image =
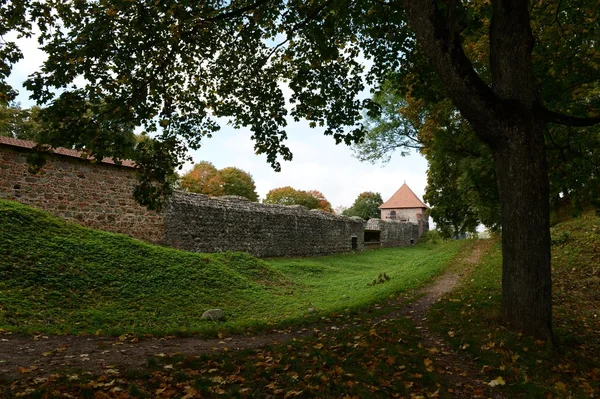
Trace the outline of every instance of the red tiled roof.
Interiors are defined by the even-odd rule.
[[[5,145],[9,146],[29,149],[33,149],[37,144],[36,142],[27,140],[18,139],[10,137],[0,136],[0,145]],[[55,154],[77,158],[82,159],[82,153],[76,150],[60,147],[53,149],[53,154]],[[133,168],[135,167],[135,163],[130,160],[122,160],[122,164],[118,166],[123,166]],[[117,165],[112,159],[108,158],[103,158],[102,163]]]
[[[428,208],[414,193],[408,186],[404,183],[400,188],[389,200],[382,204],[379,208],[382,209],[415,208]]]

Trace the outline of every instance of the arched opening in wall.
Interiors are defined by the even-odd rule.
[[[351,239],[351,247],[353,250],[358,249],[358,237],[354,236],[352,236]]]
[[[391,211],[390,214],[390,218],[392,219],[396,219],[396,211]]]

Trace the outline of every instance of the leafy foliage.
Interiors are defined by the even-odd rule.
[[[366,118],[368,131],[363,142],[354,146],[357,158],[365,161],[387,163],[396,149],[404,154],[412,148],[419,148],[429,162],[428,183],[425,200],[432,205],[431,216],[446,237],[473,230],[481,222],[493,231],[500,228],[500,203],[491,152],[476,136],[468,122],[446,98],[445,88],[422,53],[416,50],[407,54],[403,70],[391,75],[372,98],[382,109],[381,115]],[[589,26],[590,16],[596,13],[584,2],[573,8],[561,2],[543,4],[534,2],[531,11],[532,24],[537,45],[534,50],[534,68],[544,95],[544,102],[552,109],[567,109],[575,114],[585,114],[583,103],[598,100],[598,71],[588,59],[583,59],[582,54],[593,57],[596,51],[582,36],[575,46],[570,45],[569,35],[587,35],[591,30],[598,31],[598,25]],[[600,163],[598,135],[598,126],[579,129],[553,124],[546,128],[546,145],[551,186],[550,201],[557,206],[559,195],[568,197],[580,212],[589,200],[597,203],[598,179]],[[491,82],[488,34],[491,8],[487,2],[471,2],[464,5],[462,16],[464,49],[478,73],[487,83]],[[587,78],[572,71],[590,73]],[[589,24],[586,28],[570,24]],[[589,102],[587,109],[595,108]],[[540,43],[553,43],[545,46]]]
[[[40,107],[33,107],[29,109],[22,109],[19,104],[12,103],[8,105],[0,105],[0,136],[4,136],[26,140],[39,141],[39,136],[42,129],[39,115]]]
[[[318,209],[319,209],[326,212],[332,213],[334,212],[330,202],[328,201],[324,195],[324,194],[319,191],[315,190],[312,190],[308,191],[311,195],[319,200],[319,205]]]
[[[376,115],[365,114],[365,126],[367,130],[362,140],[353,145],[354,154],[359,160],[375,164],[379,162],[384,164],[390,161],[392,155],[397,149],[401,156],[409,155],[411,149],[420,149],[422,145],[419,139],[417,129],[400,111],[407,103],[395,93],[391,80],[387,80],[373,96],[373,100],[380,108],[380,113]]]
[[[194,165],[193,169],[182,176],[180,183],[180,187],[191,192],[199,193],[213,196],[232,195],[241,196],[255,202],[258,201],[258,196],[253,178],[250,174],[238,168],[232,167],[228,167],[218,171],[211,162],[202,161]]]
[[[185,148],[198,148],[203,137],[209,137],[219,129],[215,118],[228,118],[235,127],[250,127],[257,154],[265,154],[269,163],[278,171],[281,166],[278,159],[291,160],[292,154],[284,142],[287,137],[284,129],[287,117],[308,119],[312,126],[323,126],[326,134],[334,136],[336,143],[357,141],[362,134],[360,109],[373,109],[370,100],[357,100],[358,95],[365,88],[364,69],[358,59],[362,46],[378,46],[371,38],[379,16],[393,16],[393,24],[402,23],[402,13],[388,13],[383,6],[359,2],[348,8],[344,2],[336,1],[325,4],[310,2],[258,1],[252,4],[243,1],[184,3],[173,1],[143,4],[114,0],[107,4],[91,1],[45,2],[35,3],[35,21],[41,32],[40,42],[48,57],[42,69],[31,76],[26,84],[38,102],[47,105],[47,119],[68,122],[49,126],[46,141],[53,141],[60,135],[71,136],[74,144],[85,142],[92,156],[119,156],[118,130],[113,133],[98,127],[111,123],[117,126],[140,126],[164,148],[151,148],[151,153],[169,153],[170,161],[156,169],[156,173],[166,166],[168,172],[186,160]],[[284,82],[292,91],[289,112],[279,82]],[[391,44],[381,43],[379,58],[383,59]],[[393,50],[398,55],[404,39],[399,36]],[[152,196],[161,190],[160,183],[155,189],[143,188]],[[81,85],[74,84],[79,78],[84,81]]]
[[[357,216],[367,220],[373,218],[380,218],[380,213],[379,206],[384,203],[380,193],[368,192],[364,192],[359,194],[352,206],[346,209],[342,213],[343,216]]]
[[[40,28],[42,48],[49,56],[42,71],[36,72],[26,83],[38,101],[49,104],[46,119],[62,122],[49,125],[43,141],[69,143],[96,156],[122,157],[120,133],[141,125],[148,134],[160,133],[154,148],[141,147],[141,173],[155,174],[160,183],[152,188],[147,184],[138,193],[152,197],[162,194],[160,173],[163,167],[171,174],[185,158],[186,147],[197,148],[202,137],[209,137],[219,129],[212,117],[229,117],[235,126],[250,126],[258,153],[263,153],[276,169],[280,168],[277,156],[289,161],[292,155],[284,143],[287,111],[278,80],[286,82],[292,91],[290,116],[309,119],[314,126],[322,126],[340,142],[356,142],[367,131],[366,139],[357,146],[359,157],[371,161],[386,160],[392,150],[422,146],[415,132],[425,130],[447,94],[422,51],[415,46],[414,34],[407,28],[405,10],[381,2],[359,1],[349,5],[338,0],[319,5],[313,2],[207,2],[185,5],[174,1],[143,5],[116,0],[108,4],[84,1],[40,3],[22,0],[2,5],[3,31],[30,36],[34,22]],[[534,3],[530,12],[536,43],[533,54],[534,72],[540,81],[541,97],[551,110],[567,106],[572,114],[585,114],[598,100],[596,49],[590,40],[598,31],[596,3],[586,1],[576,6],[555,1],[548,4]],[[578,198],[590,196],[598,182],[595,130],[575,135],[568,129],[548,132],[552,152],[559,158],[580,159],[553,176],[555,192],[570,191]],[[459,15],[464,50],[483,81],[490,82],[488,30],[491,12],[489,3],[478,1],[461,4]],[[366,83],[381,83],[372,101],[355,99],[364,86],[363,68],[355,58],[361,52],[371,58],[372,66],[367,72]],[[1,51],[4,77],[22,54],[14,43],[4,43]],[[154,171],[145,163],[159,153],[170,159]],[[12,89],[4,84],[0,92],[10,100]],[[77,78],[85,78],[85,85],[72,85]],[[346,125],[355,126],[351,132],[343,130]],[[574,185],[573,172],[581,183]],[[56,140],[58,135],[65,135],[66,140]]]
[[[192,169],[181,177],[180,185],[182,189],[192,192],[216,196],[224,195],[222,178],[221,180],[219,177],[218,169],[211,163],[207,161],[201,161],[196,163]]]
[[[266,196],[264,203],[286,205],[301,205],[309,209],[319,209],[328,212],[333,212],[331,205],[322,193],[316,190],[309,191],[299,190],[293,188],[289,186],[276,188],[269,191]]]
[[[13,1],[2,1],[0,4],[0,35],[3,39],[0,43],[0,106],[6,106],[15,99],[17,92],[8,84],[7,79],[11,73],[12,65],[24,57],[22,53],[15,41],[3,40],[8,33],[16,33],[17,37],[31,37],[32,31],[32,25],[27,15],[29,13],[36,17],[37,13],[36,8],[32,8],[31,0],[17,0]]]
[[[475,232],[478,225],[483,224],[491,231],[497,231],[500,227],[500,201],[498,193],[495,170],[490,150],[476,138],[467,122],[456,114],[450,104],[444,103],[438,107],[436,117],[445,118],[447,122],[433,134],[425,129],[422,139],[425,146],[422,151],[429,164],[427,175],[428,183],[423,199],[433,206],[429,212],[444,239],[470,232]]]
[[[240,169],[233,167],[228,167],[219,171],[219,175],[223,181],[223,189],[226,195],[236,195],[245,197],[254,202],[258,201],[258,195],[256,192],[256,188],[252,176]]]

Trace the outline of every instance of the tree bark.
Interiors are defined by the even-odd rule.
[[[451,15],[440,9],[436,0],[403,0],[408,21],[416,33],[418,42],[432,63],[450,98],[461,113],[472,125],[478,137],[489,146],[494,157],[501,201],[502,244],[503,263],[502,274],[502,314],[505,321],[515,328],[541,338],[552,339],[552,313],[549,214],[549,184],[543,131],[544,115],[537,110],[539,101],[532,71],[531,57],[534,41],[531,31],[527,0],[492,0],[493,16],[490,26],[490,60],[492,79],[491,88],[477,75],[462,48],[459,31]],[[458,6],[456,2],[447,3],[448,7]]]
[[[505,138],[492,150],[496,167],[501,205],[502,239],[502,314],[504,321],[514,328],[543,339],[553,340],[552,325],[552,294],[549,213],[549,185],[542,124],[533,122],[529,124],[507,125],[500,125],[498,135]]]

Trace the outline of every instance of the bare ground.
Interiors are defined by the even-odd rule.
[[[280,343],[312,335],[315,327],[275,331],[251,336],[235,335],[221,339],[208,339],[197,337],[172,337],[141,339],[128,337],[42,336],[2,335],[0,339],[0,384],[16,380],[46,377],[58,371],[70,369],[95,374],[111,371],[143,368],[151,357],[158,355],[181,353],[191,356],[222,351],[236,351]],[[489,247],[487,241],[480,241],[470,253],[465,254],[440,277],[417,293],[419,298],[407,305],[403,304],[392,312],[380,318],[388,320],[403,317],[410,317],[422,334],[424,347],[431,353],[432,364],[456,397],[482,397],[501,398],[483,379],[483,372],[473,359],[464,354],[456,352],[449,348],[442,337],[428,330],[426,324],[427,312],[433,304],[455,288],[462,278],[469,275],[472,268]],[[352,327],[350,325],[338,325],[335,329]],[[322,330],[328,330],[330,326],[317,326]]]

